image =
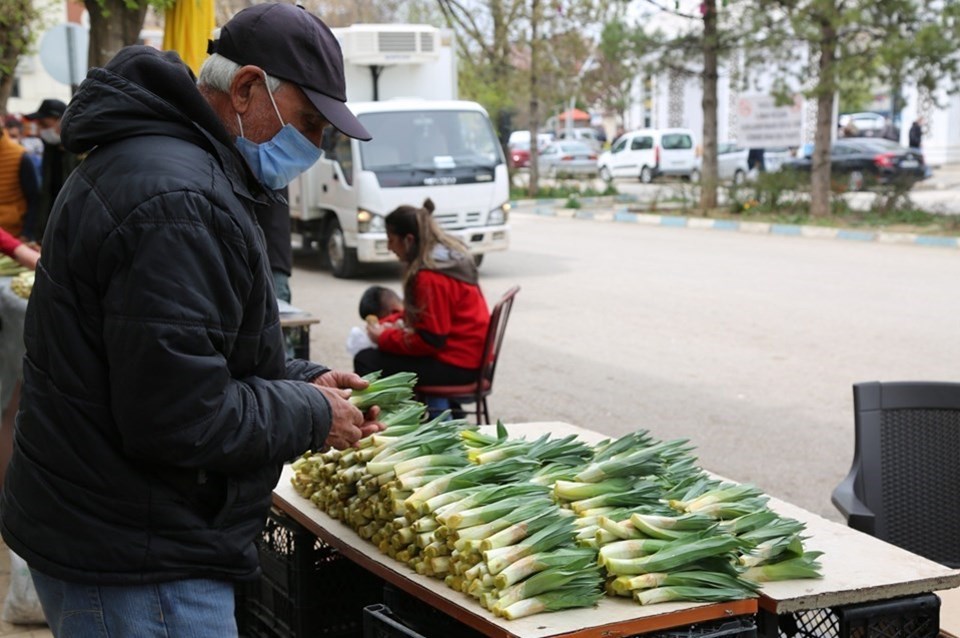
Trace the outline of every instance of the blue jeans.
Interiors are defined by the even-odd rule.
[[[124,638],[134,636],[141,638],[181,638],[236,637],[238,633],[234,612],[234,586],[231,582],[205,579],[185,580],[145,585],[109,586],[73,583],[60,580],[31,569],[32,578],[51,631],[58,638]]]

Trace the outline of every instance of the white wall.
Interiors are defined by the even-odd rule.
[[[11,97],[7,103],[8,113],[23,114],[34,112],[39,106],[43,99],[53,98],[68,102],[71,96],[70,87],[55,80],[44,71],[38,55],[35,54],[21,57],[17,70],[19,89],[19,97]],[[67,18],[66,2],[47,2],[37,4],[44,11],[43,24],[51,27],[65,22]],[[42,37],[41,33],[35,45],[38,49]]]
[[[923,99],[915,87],[909,87],[904,92],[906,104],[902,114],[901,143],[907,144],[909,128],[919,115],[923,116],[926,122],[922,139],[922,148],[926,163],[933,166],[951,163],[960,163],[960,96],[947,94],[946,90],[941,89],[937,93],[938,106],[928,99]]]

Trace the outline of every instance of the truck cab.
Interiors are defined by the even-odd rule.
[[[384,217],[400,205],[421,206],[428,197],[435,203],[434,217],[444,229],[461,239],[479,262],[486,252],[508,248],[509,184],[506,163],[492,125],[484,109],[474,102],[450,100],[393,99],[384,101],[351,103],[350,108],[374,138],[366,143],[347,137],[328,127],[322,143],[323,157],[290,186],[290,207],[294,233],[300,235],[303,247],[314,245],[323,251],[335,277],[353,277],[361,263],[389,262],[397,259],[387,248]]]
[[[508,248],[509,185],[506,161],[486,111],[477,103],[457,100],[457,73],[456,50],[451,32],[426,25],[394,24],[360,24],[334,30],[343,50],[348,105],[374,138],[366,143],[350,139],[329,127],[322,142],[323,158],[289,186],[292,232],[301,237],[303,247],[319,247],[336,277],[351,277],[361,264],[396,260],[386,247],[384,217],[400,205],[421,206],[428,197],[435,203],[434,216],[443,228],[463,240],[479,264],[485,253]]]

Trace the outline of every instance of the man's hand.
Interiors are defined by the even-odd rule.
[[[366,388],[370,384],[359,376],[355,373],[336,370],[330,370],[314,379],[310,382],[320,387],[359,390]]]
[[[364,417],[360,410],[349,401],[350,390],[317,386],[319,390],[326,398],[331,410],[331,427],[324,444],[341,450],[354,446],[364,435],[362,427],[365,423]]]
[[[329,402],[333,419],[325,444],[339,449],[354,446],[360,439],[385,429],[386,426],[376,421],[380,411],[376,405],[364,414],[348,400],[353,391],[365,388],[370,384],[355,373],[331,370],[314,379],[312,383],[319,388]]]

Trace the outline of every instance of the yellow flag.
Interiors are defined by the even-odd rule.
[[[207,43],[215,27],[215,17],[214,0],[177,0],[173,7],[165,11],[165,19],[163,49],[176,51],[196,75],[207,56]]]

